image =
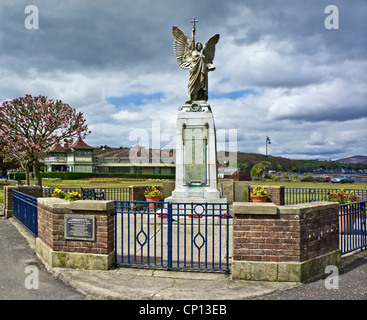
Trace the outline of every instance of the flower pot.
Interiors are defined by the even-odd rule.
[[[267,195],[251,195],[251,198],[252,202],[266,202],[268,197]]]
[[[159,202],[160,200],[160,195],[145,195],[146,200],[149,202]],[[150,203],[149,206],[150,208],[154,208],[154,203]]]

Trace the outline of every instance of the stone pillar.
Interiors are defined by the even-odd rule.
[[[38,237],[36,240],[36,252],[52,267],[59,267],[84,269],[105,270],[109,269],[113,265],[114,259],[114,237],[115,231],[113,211],[114,207],[114,201],[104,201],[82,200],[71,202],[57,198],[38,198]]]
[[[4,189],[4,207],[3,211],[6,218],[9,218],[13,216],[13,197],[12,190],[16,190],[25,194],[38,198],[38,197],[42,197],[42,187],[38,186],[5,186]]]
[[[249,202],[249,182],[247,181],[234,181],[234,202]]]
[[[212,113],[210,105],[200,102],[190,105],[183,105],[178,115],[176,125],[176,163],[175,186],[171,197],[166,198],[165,201],[176,203],[200,202],[219,203],[226,203],[226,197],[221,197],[217,182],[217,165],[216,142],[216,133],[213,113]]]
[[[340,266],[341,254],[339,248],[338,220],[339,203],[318,202],[288,206],[278,206],[272,203],[250,203],[234,203],[233,238],[233,252],[232,275],[233,279],[276,281],[303,282],[322,275],[327,265],[333,265]]]

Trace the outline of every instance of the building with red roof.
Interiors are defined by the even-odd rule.
[[[94,172],[101,173],[121,173],[144,174],[158,174],[171,175],[175,174],[175,153],[173,150],[147,149],[138,145],[136,145],[129,149],[125,149],[112,151],[101,154],[94,157]]]
[[[79,137],[68,149],[62,148],[61,146],[55,147],[53,151],[49,153],[45,161],[46,172],[85,172],[108,173],[121,173],[144,174],[158,174],[171,175],[175,174],[175,150],[147,149],[138,145],[128,149],[124,149],[107,152],[94,156],[93,155],[94,148],[88,145]]]
[[[55,148],[52,152],[50,152],[45,160],[46,172],[61,172],[65,171],[74,172],[93,172],[93,152],[94,148],[88,145],[79,137],[70,147],[66,149],[59,146]]]

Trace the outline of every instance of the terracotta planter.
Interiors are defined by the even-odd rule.
[[[255,195],[251,195],[252,202],[266,202],[268,197],[267,195],[258,195],[260,196]]]
[[[159,202],[160,200],[160,195],[145,195],[146,200],[149,202]],[[150,203],[149,206],[150,208],[154,208],[154,203]]]

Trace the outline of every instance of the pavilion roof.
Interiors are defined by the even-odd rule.
[[[93,150],[94,148],[88,145],[79,137],[75,143],[70,146],[71,148],[76,149],[89,149]]]

